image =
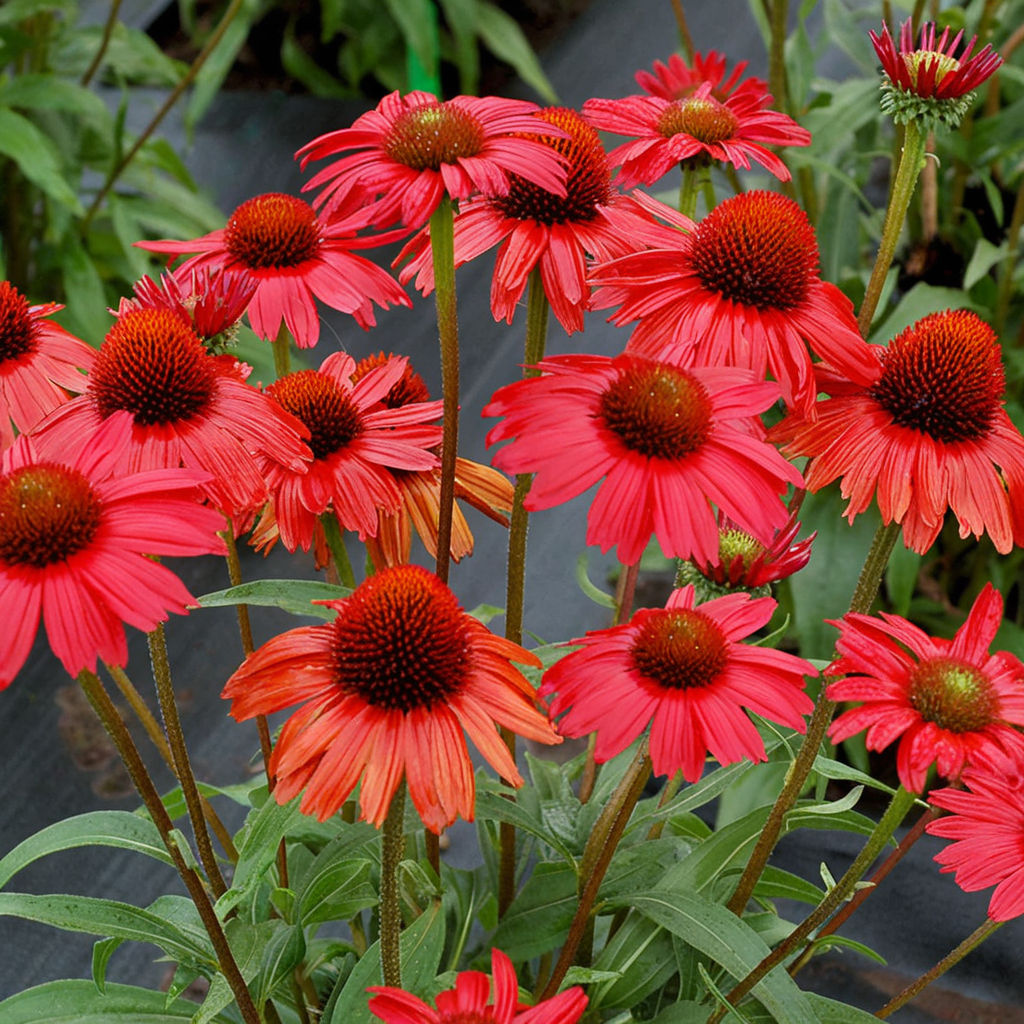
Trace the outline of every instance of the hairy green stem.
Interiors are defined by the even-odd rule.
[[[382,832],[382,849],[380,895],[380,945],[383,982],[386,986],[401,987],[401,965],[400,948],[401,914],[398,884],[398,868],[403,855],[404,841],[403,824],[404,820],[405,784],[403,780],[392,798]]]
[[[695,46],[689,28],[681,0],[670,0],[677,24],[681,46],[688,63],[692,63],[695,52]]]
[[[769,86],[776,108],[781,111],[787,111],[789,102],[784,48],[787,34],[788,12],[788,0],[771,0],[769,7],[770,19]]]
[[[111,7],[104,25],[100,44],[92,60],[80,80],[80,84],[83,88],[88,86],[100,65],[109,45],[113,30],[117,22],[122,0],[112,0]]]

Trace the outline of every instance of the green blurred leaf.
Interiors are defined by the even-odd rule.
[[[77,196],[62,173],[60,156],[50,139],[25,117],[8,108],[0,107],[0,155],[5,156],[14,162],[25,177],[53,199],[78,213],[83,212]]]
[[[439,66],[437,19],[436,10],[431,0],[384,0],[385,5],[398,26],[406,46],[416,57],[427,79],[436,80]],[[410,81],[410,89],[425,88],[430,82],[415,85]],[[426,89],[433,92],[437,89]]]
[[[98,346],[114,322],[107,310],[107,301],[103,283],[94,261],[74,236],[69,233],[64,237],[61,249],[61,267],[67,308],[63,313],[72,332],[94,346]]]
[[[487,48],[498,57],[511,65],[526,84],[530,85],[547,103],[558,104],[557,95],[544,73],[536,56],[517,22],[502,10],[490,3],[482,1],[477,4],[476,21],[479,34]]]
[[[886,343],[917,321],[928,314],[950,309],[973,309],[974,306],[967,293],[960,289],[933,286],[920,281],[906,293],[881,324],[873,329],[870,341]]]

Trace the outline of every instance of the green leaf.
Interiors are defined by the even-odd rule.
[[[495,821],[506,821],[540,839],[565,858],[566,862],[575,869],[576,859],[572,849],[558,836],[545,826],[544,822],[523,808],[519,802],[507,799],[488,789],[482,788],[479,780],[476,801],[476,815],[478,819],[487,819]]]
[[[967,293],[960,289],[933,286],[920,281],[906,293],[880,326],[875,327],[869,340],[886,344],[906,328],[928,314],[949,309],[972,309],[974,306]]]
[[[97,347],[109,330],[113,320],[108,313],[104,285],[95,263],[73,235],[69,232],[61,242],[61,266],[69,326],[73,333]]]
[[[0,155],[7,157],[17,165],[22,175],[59,203],[80,214],[83,210],[74,190],[62,173],[60,155],[52,141],[27,118],[8,108],[0,107]]]
[[[544,73],[536,56],[517,22],[509,15],[491,3],[481,2],[477,4],[477,30],[487,48],[498,57],[512,65],[523,81],[535,89],[548,103],[557,104],[557,95]]]
[[[305,952],[305,941],[302,929],[298,925],[278,927],[263,950],[259,971],[256,980],[254,999],[256,1006],[263,1006],[276,993],[278,988],[286,983],[289,994],[291,989],[290,983],[294,969],[301,963]],[[282,926],[284,922],[273,922]]]
[[[431,0],[385,0],[385,5],[400,29],[406,47],[414,53],[428,78],[436,78],[439,62],[436,11]],[[411,88],[417,88],[410,83]]]
[[[616,606],[614,598],[609,594],[599,588],[590,580],[587,569],[589,557],[587,553],[583,553],[578,557],[576,565],[576,581],[584,595],[600,606],[609,609],[614,609]]]
[[[92,957],[92,977],[97,988],[101,993],[105,991],[106,983],[106,970],[111,956],[122,944],[124,940],[117,938],[106,938],[98,940],[93,946]]]
[[[344,99],[353,96],[353,90],[327,71],[308,54],[295,38],[295,20],[294,15],[288,22],[281,44],[280,55],[283,68],[291,76],[305,85],[313,94],[329,98]]]
[[[313,875],[308,877],[297,898],[298,918],[304,926],[331,920],[343,920],[351,917],[359,911],[376,905],[378,901],[377,891],[371,881],[372,863],[369,859],[346,858],[333,860],[322,866],[317,866]]]
[[[977,243],[964,274],[963,288],[968,291],[980,280],[987,275],[992,268],[1009,256],[1009,249],[1005,242],[998,246],[984,238],[980,238]]]
[[[754,892],[756,896],[769,899],[782,898],[800,901],[816,906],[825,895],[824,890],[797,875],[768,864],[763,870]]]
[[[517,962],[529,959],[556,948],[563,942],[578,904],[576,871],[561,862],[538,863],[528,880],[503,916],[491,941],[493,946],[501,949]]]
[[[885,580],[886,592],[890,600],[893,613],[906,617],[909,611],[910,603],[915,591],[922,558],[920,554],[908,548],[902,543],[896,543],[886,567]]]
[[[595,1008],[619,1008],[634,1007],[648,995],[666,983],[676,970],[671,937],[656,923],[641,915],[630,914],[596,959],[595,968],[615,974],[615,979],[597,985],[591,994],[590,1005]]]
[[[816,773],[826,778],[853,782],[863,786],[869,786],[892,795],[896,792],[893,788],[877,780],[872,776],[851,766],[819,754],[815,759],[813,769]]]
[[[147,819],[125,811],[107,810],[87,813],[66,819],[47,827],[24,840],[0,860],[0,888],[26,866],[51,853],[86,846],[107,846],[135,851],[168,864],[173,864],[156,827]]]
[[[474,95],[478,92],[480,68],[476,20],[477,0],[438,0],[448,27],[451,33],[454,45],[454,62],[459,70],[460,84],[460,92],[465,95]]]
[[[30,73],[15,76],[0,84],[0,107],[10,107],[37,110],[57,110],[76,114],[98,123],[110,123],[110,114],[102,99],[88,89],[60,78],[53,74]]]
[[[740,870],[745,863],[761,832],[770,808],[766,805],[719,829],[699,845],[679,863],[671,867],[666,873],[660,884],[668,890],[691,889],[698,892],[704,889],[724,872],[734,872]]]
[[[254,581],[204,595],[196,599],[201,607],[220,607],[244,604],[277,607],[292,614],[331,620],[336,616],[335,610],[310,602],[328,600],[338,600],[351,594],[351,589],[313,580],[271,580]]]

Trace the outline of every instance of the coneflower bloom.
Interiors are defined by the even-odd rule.
[[[26,298],[8,281],[0,281],[0,453],[14,442],[14,429],[22,433],[28,432],[49,413],[69,400],[68,392],[79,393],[85,388],[86,378],[80,370],[90,370],[96,357],[93,349],[47,317],[64,307],[56,303],[30,306]]]
[[[305,186],[305,190],[323,187],[313,204],[328,214],[339,212],[347,215],[362,208],[369,222],[381,227],[400,221],[409,229],[418,229],[426,223],[445,195],[461,201],[477,191],[494,196],[508,192],[508,175],[512,172],[547,190],[564,196],[565,171],[560,156],[537,140],[536,105],[525,101],[488,97],[458,96],[443,102],[427,92],[415,91],[402,96],[397,91],[383,98],[376,108],[358,117],[351,127],[322,135],[301,148],[296,155],[304,168],[309,162],[347,153],[318,172]],[[560,135],[558,128],[551,128],[546,134]]]
[[[1024,760],[1018,758],[1000,758],[981,766],[969,768],[962,776],[963,789],[948,788],[929,793],[929,802],[951,813],[926,825],[928,833],[953,841],[934,857],[944,872],[954,872],[957,885],[965,891],[972,892],[995,886],[988,908],[988,917],[995,921],[1006,921],[1024,914]]]
[[[655,357],[667,352],[684,352],[691,363],[748,367],[762,377],[769,369],[780,385],[785,403],[811,417],[817,392],[808,345],[819,356],[859,381],[867,382],[875,361],[858,331],[851,303],[838,288],[819,277],[817,239],[806,215],[794,201],[776,193],[752,191],[724,201],[688,232],[678,231],[674,246],[632,254],[595,268],[590,280],[599,286],[592,299],[593,308],[620,307],[611,319],[618,326],[638,321],[627,347]],[[676,214],[675,223],[689,223]]]
[[[432,1007],[411,993],[394,987],[374,986],[366,990],[373,995],[368,1004],[369,1011],[387,1024],[577,1024],[586,1007],[588,999],[579,986],[574,986],[532,1007],[520,1006],[518,999],[518,984],[514,967],[508,956],[498,949],[491,948],[491,978],[479,971],[463,971],[456,976],[454,989],[438,993]]]
[[[586,279],[587,256],[606,261],[652,244],[669,242],[673,230],[660,225],[637,202],[612,187],[609,163],[597,132],[574,111],[564,108],[547,108],[535,116],[563,130],[566,138],[537,139],[564,156],[568,164],[565,196],[558,196],[515,174],[510,175],[507,195],[475,197],[462,204],[454,223],[455,264],[460,267],[499,243],[491,288],[491,311],[496,320],[511,322],[532,271],[539,266],[542,285],[552,311],[568,333],[582,330],[590,292]],[[401,253],[395,263],[413,255],[398,276],[403,285],[416,276],[416,286],[426,294],[434,287],[429,235],[425,228]]]
[[[122,454],[119,469],[128,472],[185,466],[206,471],[212,478],[203,489],[215,506],[230,516],[247,513],[265,502],[268,488],[254,456],[263,454],[298,471],[310,461],[310,451],[303,441],[304,427],[265,395],[244,382],[245,368],[231,356],[210,356],[199,337],[180,314],[167,308],[130,309],[117,319],[101,346],[84,393],[51,414],[34,432],[42,454],[79,451],[85,439],[106,418],[121,410],[132,415],[131,442]]]
[[[723,104],[737,88],[755,92],[759,97],[768,93],[767,83],[760,78],[752,77],[740,82],[748,61],[737,62],[730,75],[726,76],[727,61],[725,56],[715,51],[710,51],[706,54],[694,53],[692,67],[678,54],[671,55],[667,64],[656,59],[653,66],[653,73],[642,70],[635,74],[635,81],[645,93],[672,101],[690,97],[705,83],[711,84],[711,97]]]
[[[961,536],[988,534],[1001,554],[1024,542],[1024,440],[1003,409],[1004,376],[998,339],[990,327],[969,311],[946,311],[924,317],[884,347],[867,347],[874,367],[867,381],[852,382],[823,372],[821,385],[832,397],[818,403],[814,422],[793,415],[773,428],[772,436],[783,443],[789,456],[811,456],[806,478],[808,490],[817,491],[839,477],[850,521],[866,510],[875,495],[884,523],[901,523],[905,545],[924,554],[938,536],[947,508],[956,514]]]
[[[788,516],[780,495],[789,485],[802,486],[799,472],[760,438],[758,415],[779,395],[776,385],[755,381],[749,371],[722,367],[689,367],[627,352],[613,358],[595,355],[569,355],[547,358],[538,365],[543,374],[507,385],[494,394],[483,415],[506,417],[488,433],[487,444],[514,439],[494,456],[493,464],[511,474],[535,473],[525,504],[529,510],[549,508],[574,498],[601,480],[588,514],[587,543],[599,545],[604,552],[617,545],[619,558],[625,565],[637,562],[653,533],[666,556],[712,560],[718,553],[718,532],[712,501],[747,531],[767,544]]]
[[[442,441],[442,429],[435,422],[442,413],[442,403],[417,401],[389,409],[381,401],[405,373],[407,359],[393,356],[353,384],[354,359],[344,353],[335,353],[325,359],[318,370],[304,370],[285,375],[267,389],[269,395],[308,429],[313,462],[294,468],[270,458],[262,460],[271,495],[271,510],[285,548],[309,550],[315,539],[319,516],[330,509],[343,529],[357,531],[361,539],[376,535],[379,509],[395,513],[403,500],[392,470],[431,470],[439,464],[433,449]]]
[[[299,348],[313,347],[319,339],[320,327],[315,299],[352,316],[363,329],[375,325],[374,304],[386,308],[389,304],[410,305],[409,297],[385,270],[351,250],[378,246],[398,235],[356,236],[364,220],[322,220],[306,201],[283,193],[268,193],[246,200],[230,215],[226,227],[189,241],[164,240],[137,242],[138,247],[175,256],[193,254],[174,271],[177,278],[199,269],[223,269],[255,282],[256,287],[247,311],[253,331],[263,339],[275,339],[283,322]]]
[[[656,95],[639,95],[616,99],[589,99],[583,105],[583,114],[595,127],[632,139],[609,152],[609,163],[620,168],[618,182],[627,189],[639,184],[653,184],[673,168],[695,159],[724,162],[748,170],[754,160],[783,182],[791,177],[788,167],[766,146],[809,146],[811,134],[782,112],[766,109],[772,97],[756,89],[738,89],[722,101],[714,97],[712,82],[703,82],[691,95],[672,100]]]
[[[563,736],[580,736],[595,732],[595,760],[601,763],[617,755],[650,726],[650,753],[654,774],[671,776],[680,771],[690,783],[700,778],[708,752],[722,765],[748,758],[754,762],[767,759],[763,742],[747,710],[802,733],[807,728],[804,716],[813,710],[813,702],[804,691],[804,677],[818,675],[810,663],[785,652],[739,642],[767,624],[777,604],[772,598],[735,593],[697,605],[692,585],[673,591],[664,609],[641,609],[627,624],[593,632],[571,642],[580,646],[550,667],[543,676],[540,695],[556,694],[549,710]]]
[[[291,630],[262,645],[227,682],[222,696],[232,700],[231,713],[239,721],[303,704],[283,725],[268,768],[277,781],[272,795],[283,804],[304,790],[300,809],[323,820],[338,810],[361,780],[359,800],[362,817],[380,827],[402,777],[424,825],[438,833],[458,817],[473,820],[475,795],[473,770],[463,731],[504,780],[520,786],[522,780],[496,726],[500,725],[546,744],[560,740],[536,706],[534,690],[512,662],[539,667],[537,656],[495,635],[464,611],[451,591],[430,572],[416,565],[387,568],[361,584],[348,598],[324,603],[338,613],[331,623]]]
[[[183,614],[196,602],[170,569],[149,557],[225,553],[223,541],[216,533],[225,525],[221,514],[200,505],[198,486],[207,474],[178,469],[125,474],[118,468],[130,443],[131,419],[125,412],[109,417],[73,455],[39,456],[33,437],[21,436],[0,457],[0,619],[0,690],[10,684],[29,654],[42,615],[51,648],[69,674],[96,667],[97,660],[122,666],[128,661],[123,623],[149,632],[172,612]]]
[[[898,739],[897,770],[902,785],[909,791],[921,793],[933,763],[943,778],[956,781],[965,766],[1003,753],[1024,759],[1024,737],[1019,728],[1024,722],[1024,666],[1012,653],[988,651],[1002,620],[1003,601],[1000,593],[988,583],[975,601],[968,616],[952,640],[931,637],[902,617],[883,613],[878,617],[850,613],[834,624],[841,630],[836,646],[840,656],[827,670],[827,675],[846,675],[828,686],[827,695],[831,701],[861,701],[860,706],[839,715],[828,733],[836,743],[864,730],[869,750],[882,750]]]

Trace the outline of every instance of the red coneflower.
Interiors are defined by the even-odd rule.
[[[807,488],[815,492],[839,477],[850,521],[867,509],[875,493],[884,523],[901,523],[905,545],[924,554],[939,534],[947,508],[958,518],[961,536],[988,534],[1001,554],[1024,542],[1024,441],[1002,407],[1004,380],[999,341],[990,327],[969,311],[946,311],[924,317],[891,341],[888,347],[868,346],[874,368],[867,380],[854,383],[822,373],[822,388],[833,396],[818,403],[813,423],[793,415],[771,431],[790,456],[812,456],[807,472]]]
[[[727,62],[725,56],[715,51],[710,51],[706,55],[694,53],[692,66],[688,65],[679,54],[671,55],[667,64],[657,60],[653,64],[653,73],[641,70],[635,74],[635,81],[646,93],[672,101],[691,97],[703,83],[711,84],[711,97],[723,104],[737,88],[756,93],[759,98],[768,92],[767,82],[755,77],[740,81],[749,62],[743,61],[737,63],[730,75],[726,77]]]
[[[362,583],[348,598],[324,603],[339,614],[330,624],[295,629],[274,638],[250,656],[226,683],[222,696],[232,700],[231,715],[240,721],[303,703],[282,728],[268,769],[276,779],[274,797],[283,804],[305,789],[300,809],[323,820],[338,810],[361,780],[359,799],[362,817],[378,826],[385,820],[392,797],[403,776],[420,817],[428,828],[438,833],[458,817],[473,819],[475,794],[473,771],[462,730],[502,778],[518,786],[522,780],[496,726],[548,744],[560,739],[536,708],[534,690],[511,662],[540,666],[536,656],[491,632],[462,610],[452,592],[425,568],[409,565],[386,569]]]
[[[34,434],[43,454],[80,451],[84,439],[106,418],[122,409],[132,415],[131,443],[122,454],[120,469],[127,472],[184,466],[201,469],[213,476],[203,489],[218,508],[232,516],[250,511],[264,502],[268,489],[254,457],[260,453],[298,470],[310,461],[302,425],[262,393],[245,383],[242,366],[232,356],[210,356],[199,337],[178,313],[165,307],[128,310],[113,325],[98,353],[84,393],[50,415]]]
[[[680,771],[690,783],[699,780],[708,752],[722,765],[748,758],[754,762],[767,759],[763,742],[746,709],[802,733],[807,728],[804,716],[813,710],[813,702],[804,691],[804,676],[818,675],[810,663],[784,652],[738,642],[768,623],[777,603],[770,597],[753,599],[746,593],[731,594],[697,605],[692,585],[674,591],[664,609],[641,609],[628,624],[591,632],[571,644],[582,646],[551,666],[544,674],[540,695],[556,694],[550,710],[564,736],[581,736],[596,731],[595,759],[601,763],[619,754],[650,725],[650,752],[654,774],[671,776]]]
[[[547,108],[535,117],[564,130],[565,138],[536,139],[564,156],[568,163],[565,195],[559,197],[518,175],[510,175],[508,192],[504,195],[475,197],[461,205],[454,223],[455,266],[461,266],[499,243],[491,289],[492,316],[511,323],[533,268],[539,267],[543,289],[554,314],[568,333],[583,330],[583,314],[591,294],[586,279],[587,256],[606,261],[651,244],[665,243],[672,235],[631,198],[612,188],[608,159],[597,132],[574,111],[564,108]],[[416,285],[426,295],[434,286],[429,234],[425,229],[411,241],[395,262],[413,257],[398,276],[403,285],[416,276]]]
[[[10,684],[29,654],[42,614],[51,648],[69,674],[96,667],[97,659],[123,667],[127,660],[124,622],[148,633],[172,611],[184,615],[195,600],[171,571],[148,555],[224,554],[224,543],[216,533],[225,525],[220,514],[198,504],[198,485],[206,480],[207,474],[178,469],[126,474],[119,469],[131,439],[131,418],[125,413],[116,413],[88,436],[76,455],[39,456],[34,439],[22,435],[0,457],[0,619],[0,690]]]
[[[847,675],[828,686],[827,697],[834,701],[861,701],[861,705],[840,715],[831,726],[829,735],[836,743],[866,729],[866,744],[869,750],[882,750],[898,738],[897,768],[901,784],[909,791],[921,793],[933,763],[942,777],[953,781],[976,757],[987,758],[1005,751],[1024,758],[1024,737],[1016,726],[1024,725],[1024,665],[1010,652],[988,653],[1001,622],[1003,605],[1001,594],[988,583],[978,596],[966,620],[951,640],[931,637],[904,618],[884,613],[879,618],[851,613],[835,624],[841,631],[836,646],[840,656],[827,670],[827,675]]]
[[[532,1007],[521,1007],[518,1000],[518,984],[511,960],[501,950],[491,948],[491,978],[479,971],[463,971],[456,976],[454,989],[441,992],[435,998],[435,1009],[412,994],[394,987],[375,986],[367,989],[372,995],[367,1008],[387,1024],[577,1024],[587,1004],[587,997],[579,986],[574,986]]]
[[[748,192],[722,202],[689,233],[679,230],[674,247],[632,254],[596,267],[590,279],[599,286],[592,300],[593,308],[621,307],[610,320],[620,326],[637,320],[628,348],[659,358],[664,352],[681,351],[691,363],[748,367],[762,377],[769,369],[779,383],[785,403],[811,417],[817,392],[808,345],[822,358],[847,372],[851,379],[867,382],[874,362],[857,329],[851,302],[833,285],[819,278],[817,240],[806,215],[793,200],[773,192]]]
[[[56,303],[32,306],[9,281],[0,281],[0,453],[14,442],[14,428],[23,433],[28,432],[49,413],[69,400],[68,391],[78,393],[85,388],[86,379],[80,370],[90,371],[95,358],[95,350],[46,317],[64,308]]]
[[[594,355],[570,355],[547,358],[538,365],[543,374],[499,388],[482,414],[506,418],[488,433],[487,444],[514,439],[494,456],[493,464],[511,474],[535,473],[525,504],[529,510],[549,508],[573,498],[604,478],[589,509],[587,541],[605,551],[618,544],[618,558],[627,565],[637,561],[654,533],[667,557],[714,559],[718,550],[718,533],[712,502],[765,544],[785,521],[788,513],[779,496],[789,485],[802,486],[799,472],[759,438],[760,424],[756,418],[779,394],[775,385],[754,381],[749,371],[730,368],[685,368],[670,359],[656,361],[628,351],[614,358]]]
[[[256,283],[248,310],[249,322],[260,338],[275,339],[283,321],[300,349],[315,346],[320,329],[315,299],[352,316],[363,329],[375,325],[374,303],[386,309],[389,304],[411,305],[409,297],[385,270],[351,250],[377,246],[400,236],[394,234],[359,238],[356,233],[365,223],[360,219],[323,221],[307,202],[284,193],[268,193],[251,198],[236,208],[224,228],[190,241],[161,240],[134,243],[141,248],[174,256],[193,254],[174,271],[177,278],[199,269],[224,269]]]
[[[430,93],[415,91],[402,96],[397,91],[383,98],[375,109],[358,117],[351,127],[322,135],[301,148],[296,155],[302,164],[349,152],[320,171],[305,185],[305,191],[325,185],[313,204],[328,213],[339,211],[348,214],[362,208],[369,222],[381,227],[400,221],[411,230],[424,226],[445,195],[461,201],[477,191],[496,196],[508,192],[508,174],[514,173],[553,193],[564,195],[565,172],[560,156],[537,140],[536,105],[523,101],[490,97],[458,96],[443,102]],[[558,128],[550,128],[546,134],[560,135]]]

